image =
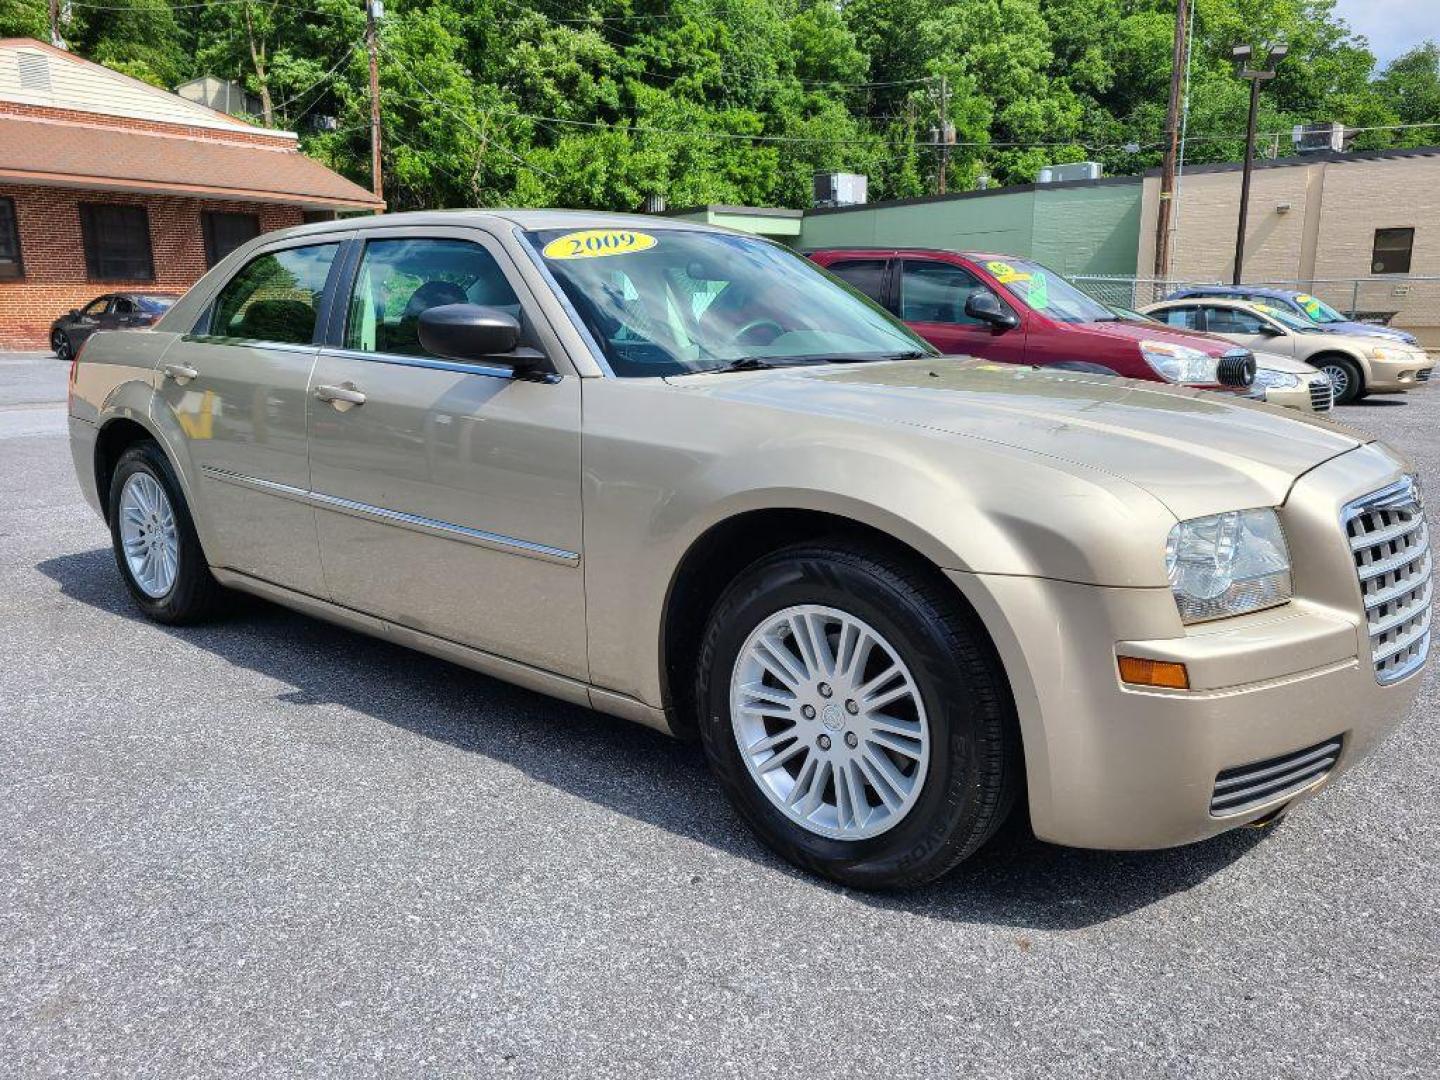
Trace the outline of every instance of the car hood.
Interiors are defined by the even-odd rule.
[[[1319,324],[1319,328],[1327,332],[1355,336],[1388,338],[1402,341],[1406,343],[1412,343],[1416,340],[1414,335],[1404,331],[1378,324],[1358,321],[1350,321],[1337,323]]]
[[[1299,375],[1314,375],[1319,374],[1318,369],[1311,365],[1291,357],[1276,353],[1256,351],[1254,357],[1258,368]]]
[[[1141,487],[1181,519],[1250,506],[1279,505],[1297,477],[1322,463],[1372,440],[1366,435],[1329,420],[1223,394],[1152,382],[987,362],[958,356],[899,362],[786,368],[759,372],[684,376],[670,381],[686,389],[739,403],[826,415],[848,423],[905,425],[1006,446],[1098,470]]]

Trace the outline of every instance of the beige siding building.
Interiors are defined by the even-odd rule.
[[[1378,318],[1418,334],[1429,347],[1440,347],[1440,146],[1419,149],[1351,154],[1328,153],[1258,162],[1253,170],[1243,272],[1245,283],[1293,284],[1345,311],[1356,309],[1362,318]],[[1181,281],[1229,283],[1232,274],[1241,177],[1240,164],[1223,164],[1185,169],[1180,184],[1170,278]],[[1144,177],[1137,265],[1141,278],[1152,274],[1159,185],[1158,174]]]

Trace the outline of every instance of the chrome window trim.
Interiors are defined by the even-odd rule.
[[[211,479],[264,492],[317,507],[398,526],[422,533],[516,555],[574,567],[579,565],[580,554],[565,549],[377,506],[208,466],[202,466],[202,473]]]
[[[326,356],[394,365],[436,370],[514,380],[516,374],[514,369],[505,365],[472,364],[425,356],[412,356],[323,346],[322,351]]]
[[[180,337],[183,342],[192,343],[256,348],[260,349],[302,353],[313,353],[322,347],[316,343],[304,344],[273,342],[262,339],[239,338],[214,335],[187,334]]]

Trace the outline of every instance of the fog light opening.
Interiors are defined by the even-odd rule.
[[[1123,682],[1131,685],[1183,690],[1190,688],[1186,666],[1182,663],[1127,656],[1118,656],[1119,674]]]

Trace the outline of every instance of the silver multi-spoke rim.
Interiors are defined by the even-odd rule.
[[[897,825],[914,806],[924,786],[930,755],[930,735],[924,704],[910,671],[893,647],[869,624],[839,609],[802,604],[772,614],[752,632],[740,650],[732,674],[730,700],[733,729],[750,774],[769,801],[787,817],[809,831],[830,838],[857,840],[877,835]]]
[[[179,542],[173,510],[163,487],[149,473],[135,472],[128,477],[122,489],[119,502],[120,534],[124,557],[134,582],[149,597],[158,599],[167,595],[174,586],[179,566]]]
[[[1327,365],[1321,369],[1329,378],[1332,385],[1332,396],[1336,401],[1345,396],[1349,388],[1350,378],[1348,370],[1340,365]]]

